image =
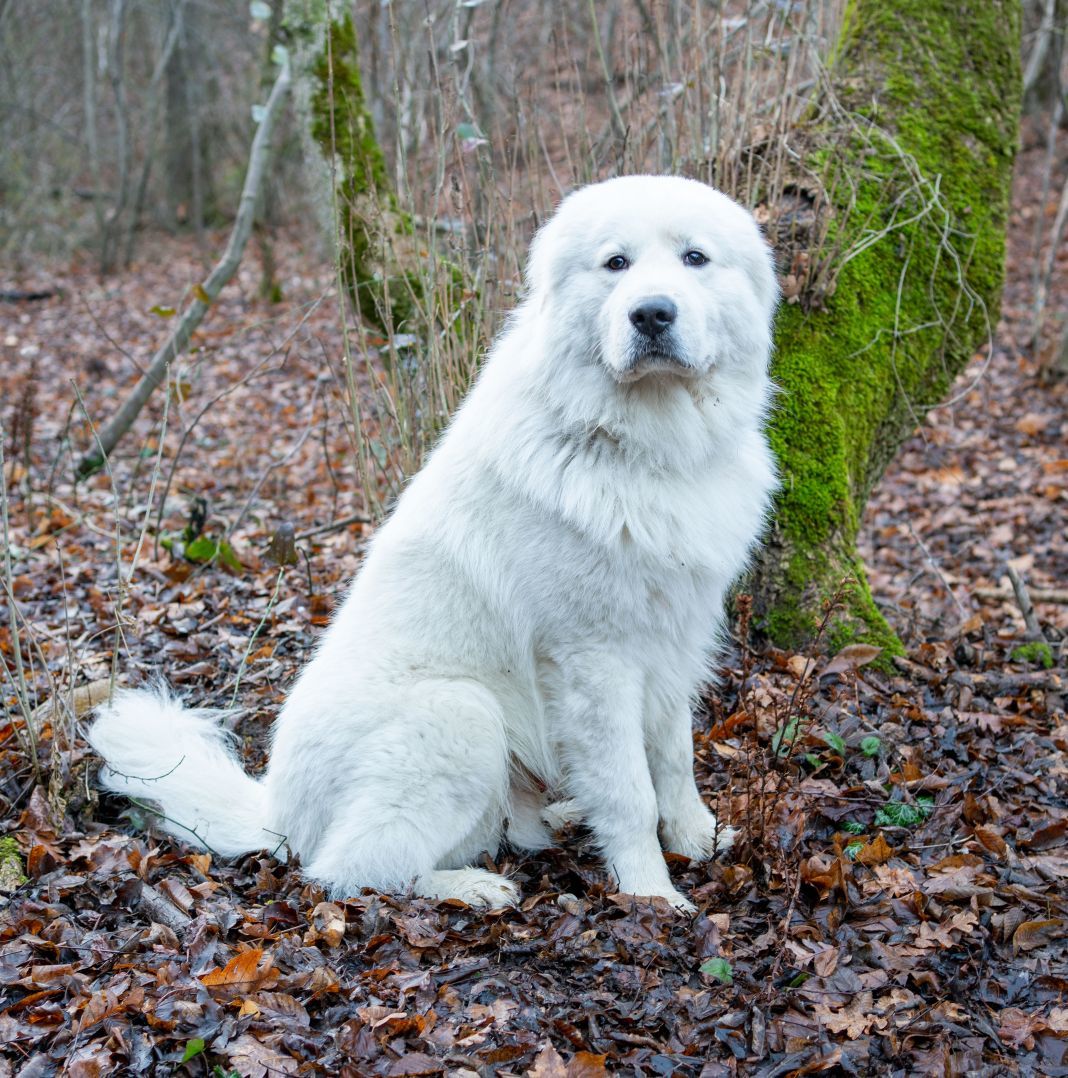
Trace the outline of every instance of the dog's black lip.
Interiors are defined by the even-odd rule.
[[[675,351],[655,348],[649,348],[633,353],[630,366],[636,366],[645,360],[661,360],[676,364],[684,367],[688,365],[682,357]]]

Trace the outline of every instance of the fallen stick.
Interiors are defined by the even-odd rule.
[[[224,286],[230,281],[239,266],[252,228],[256,205],[266,170],[272,131],[291,80],[289,61],[286,57],[272,90],[252,143],[247,171],[236,217],[224,254],[205,281],[194,288],[194,298],[163,345],[156,352],[149,366],[120,408],[97,435],[95,448],[84,457],[78,466],[78,479],[84,478],[96,472],[131,426],[154,390],[165,381],[171,364],[187,347],[192,335]]]
[[[1011,564],[1006,564],[1006,570],[1025,624],[1026,634],[1028,639],[1048,645],[1037,618],[1034,612],[1028,590],[1023,580]]]
[[[190,918],[160,892],[147,883],[143,883],[138,907],[144,911],[152,920],[170,929],[178,935],[183,934],[192,922]]]
[[[1032,602],[1056,604],[1068,604],[1068,589],[1046,589],[1037,588],[1028,590]],[[997,588],[978,587],[971,589],[971,594],[977,599],[984,601],[1014,601],[1013,593]]]

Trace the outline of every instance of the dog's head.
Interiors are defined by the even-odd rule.
[[[568,196],[535,238],[528,268],[529,302],[548,322],[549,332],[572,353],[581,348],[620,384],[649,378],[701,378],[719,367],[766,367],[770,343],[770,324],[778,294],[771,254],[751,214],[722,193],[697,181],[667,176],[627,176],[588,186]]]

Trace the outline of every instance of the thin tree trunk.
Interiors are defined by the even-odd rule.
[[[169,66],[182,32],[183,10],[186,0],[176,0],[172,12],[171,22],[165,37],[162,51],[151,79],[146,96],[147,103],[144,111],[147,118],[149,133],[136,194],[127,227],[121,265],[125,268],[131,261],[136,232],[139,226],[145,203],[152,166],[155,159],[155,149],[159,125],[157,119],[159,100],[158,94],[161,82]]]
[[[154,356],[149,366],[129,396],[97,436],[97,445],[81,462],[78,469],[79,478],[96,472],[129,429],[154,390],[165,382],[171,363],[185,350],[193,333],[222,289],[230,280],[238,268],[252,228],[258,196],[262,186],[269,155],[271,134],[290,84],[290,68],[286,60],[278,76],[252,143],[248,167],[237,213],[225,252],[205,281],[194,289],[194,298],[180,318],[174,330]]]

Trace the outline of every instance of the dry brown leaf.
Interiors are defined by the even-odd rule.
[[[416,1051],[407,1053],[393,1062],[386,1073],[391,1076],[418,1076],[439,1074],[446,1070],[446,1065],[441,1061],[425,1053]]]
[[[1024,1047],[1029,1049],[1034,1047],[1033,1034],[1036,1028],[1042,1022],[1036,1016],[1032,1016],[1017,1008],[1011,1007],[1000,1011],[998,1034],[1004,1043],[1017,1047]]]
[[[820,672],[820,678],[835,674],[856,670],[872,661],[882,653],[882,648],[872,645],[858,643],[845,646],[832,658]]]
[[[321,939],[328,947],[336,947],[344,938],[346,926],[345,912],[341,906],[332,902],[321,902],[315,906],[310,919],[312,926],[303,938],[308,945]]]
[[[1012,943],[1014,952],[1033,950],[1047,945],[1057,939],[1063,937],[1068,929],[1068,922],[1061,918],[1026,921],[1019,925],[1013,934]]]
[[[111,990],[93,993],[80,1015],[76,1028],[76,1034],[80,1036],[87,1029],[103,1019],[119,1013],[124,1009],[125,1005]]]
[[[984,847],[1004,860],[1009,854],[1009,848],[1003,837],[990,827],[977,826],[974,832],[975,836]]]
[[[76,718],[81,718],[94,708],[108,700],[112,684],[111,677],[105,677],[75,688],[72,693],[62,693],[58,699],[54,698],[47,701],[37,707],[32,714],[38,723],[50,717],[58,708],[65,712],[70,708]],[[121,684],[123,679],[118,679],[116,684]]]
[[[809,657],[800,655],[792,655],[787,659],[786,666],[793,675],[800,680],[803,680],[810,676],[815,667],[815,660]]]
[[[596,1054],[584,1051],[579,1051],[567,1062],[566,1073],[567,1078],[599,1078],[607,1074],[606,1065],[606,1056],[602,1054]]]
[[[216,969],[200,976],[201,982],[207,987],[238,988],[244,991],[251,991],[277,977],[277,971],[272,968],[270,956],[266,956],[261,948],[252,948],[233,957],[223,969]],[[261,969],[260,965],[261,959],[265,959]]]
[[[845,1033],[848,1039],[855,1039],[867,1033],[873,1028],[884,1029],[888,1021],[873,1012],[873,995],[871,991],[864,991],[856,995],[847,1007],[837,1011],[818,1003],[814,1008],[814,1013],[819,1017],[821,1024],[834,1033]]]
[[[527,1073],[530,1078],[568,1078],[568,1071],[563,1059],[551,1042],[546,1042],[539,1052]]]
[[[894,856],[895,851],[886,841],[884,835],[880,831],[873,840],[864,844],[862,848],[858,850],[854,859],[858,863],[871,866],[884,864]]]
[[[281,1054],[259,1041],[250,1033],[245,1033],[231,1042],[224,1050],[231,1068],[244,1078],[265,1078],[269,1075],[288,1074],[298,1073],[299,1062],[291,1056]]]
[[[830,977],[838,966],[839,958],[839,951],[837,946],[827,944],[823,946],[813,957],[813,969],[820,977]]]
[[[1015,429],[1019,432],[1031,436],[1041,433],[1056,417],[1054,413],[1041,414],[1029,411],[1016,422]]]

